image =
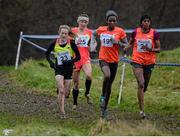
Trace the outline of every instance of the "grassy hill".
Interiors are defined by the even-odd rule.
[[[72,111],[72,94],[66,102],[66,110],[68,114],[68,119],[61,119],[58,115],[57,98],[55,85],[54,72],[49,66],[46,60],[37,61],[33,60],[27,60],[15,71],[13,67],[8,67],[4,66],[0,67],[1,72],[0,97],[0,107],[2,108],[0,111],[0,135],[3,135],[3,129],[14,129],[9,135],[180,135],[179,129],[180,127],[179,123],[180,117],[180,67],[162,67],[156,66],[153,72],[151,80],[145,98],[145,110],[149,119],[143,120],[140,119],[138,113],[138,106],[136,94],[137,92],[137,84],[132,72],[130,64],[126,64],[125,83],[123,88],[122,101],[120,105],[117,104],[117,97],[119,90],[122,67],[122,63],[119,63],[118,72],[112,88],[112,92],[108,108],[110,115],[108,121],[101,120],[99,116],[100,112],[99,107],[99,98],[101,94],[102,80],[103,78],[102,73],[98,64],[93,64],[93,81],[91,91],[92,97],[94,102],[92,106],[87,104],[84,95],[85,89],[84,82],[85,78],[82,72],[80,77],[81,81],[78,111]],[[180,63],[180,48],[171,51],[161,52],[158,56],[157,62],[169,62]]]

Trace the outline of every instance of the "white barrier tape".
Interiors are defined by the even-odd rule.
[[[26,38],[41,39],[54,39],[58,38],[58,35],[22,35],[21,38]],[[163,29],[156,29],[158,33],[159,32],[180,32],[180,28],[167,28]],[[128,33],[133,33],[131,32],[135,29],[125,29],[125,32]]]
[[[21,35],[21,37],[20,38],[37,48],[43,51],[48,51],[44,48],[43,48],[36,44],[26,39],[26,38],[39,39],[54,39],[58,38],[58,35]],[[166,29],[155,29],[159,32],[180,32],[180,28],[168,28]],[[154,65],[161,66],[180,66],[180,64],[178,63],[157,63]],[[132,61],[126,58],[122,57],[121,59],[120,57],[120,61],[127,63],[129,63]],[[97,63],[100,61],[96,59],[92,59],[91,62],[93,63]],[[127,33],[130,33],[134,30],[132,29],[128,29],[124,31]]]
[[[180,63],[157,63],[154,65],[159,66],[180,66]],[[129,63],[129,65],[132,61],[127,58],[123,57],[122,58],[121,56],[120,61],[127,63]]]
[[[157,32],[180,32],[180,28],[168,28],[166,29],[156,29]]]
[[[54,39],[58,38],[58,35],[22,35],[21,38],[26,38],[39,39]]]
[[[43,48],[36,44],[24,38],[22,38],[22,39],[30,44],[31,44],[35,47],[43,51],[48,51],[44,48]]]
[[[178,63],[157,63],[154,65],[161,66],[180,66],[180,64]],[[35,47],[45,52],[48,51],[44,48],[43,48],[36,44],[24,38],[22,38],[22,39],[31,44]],[[130,60],[129,59],[124,57],[120,57],[120,60],[118,60],[126,63],[130,63],[132,61]],[[93,63],[97,63],[100,61],[97,59],[91,59],[91,62]],[[53,52],[52,53],[53,55]]]

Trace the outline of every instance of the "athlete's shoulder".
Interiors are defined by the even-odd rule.
[[[73,32],[77,32],[78,28],[76,27],[72,27],[71,30]]]
[[[159,40],[160,38],[160,36],[157,30],[153,28],[151,28],[151,31],[154,36],[155,41],[156,40]]]
[[[107,26],[99,26],[98,29],[101,30],[107,30]]]
[[[88,28],[87,28],[84,30],[91,32],[92,32],[92,29]]]
[[[123,28],[119,27],[116,26],[115,29],[117,31],[125,31]]]
[[[137,33],[142,32],[141,29],[141,27],[137,27],[131,32],[133,33]]]
[[[103,33],[101,32],[106,32],[107,30],[107,26],[101,26],[97,28],[96,31],[98,34]]]
[[[157,32],[157,30],[153,28],[151,28],[150,31]]]
[[[87,33],[91,35],[93,32],[93,30],[88,28],[86,28],[85,31],[85,33]]]

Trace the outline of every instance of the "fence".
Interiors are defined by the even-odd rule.
[[[16,69],[18,68],[19,60],[20,53],[22,44],[22,40],[23,40],[30,44],[36,48],[45,52],[46,50],[46,49],[35,43],[29,40],[30,39],[55,39],[59,36],[57,35],[24,35],[23,32],[20,32],[19,42],[18,45],[16,57],[15,68]],[[180,32],[180,28],[166,28],[164,29],[156,29],[157,31],[161,33],[162,32],[170,33],[171,32]],[[156,63],[156,65],[161,66],[180,66],[180,64],[176,63]],[[126,63],[130,63],[132,61],[127,59],[128,58],[120,58],[120,60]],[[126,33],[130,33],[134,30],[130,29],[125,30]],[[92,60],[92,62],[98,62],[98,60]]]

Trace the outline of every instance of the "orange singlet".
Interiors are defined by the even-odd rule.
[[[155,64],[156,59],[155,52],[144,51],[142,48],[141,50],[142,46],[148,46],[150,48],[154,48],[155,43],[154,42],[154,29],[151,28],[149,32],[147,33],[143,33],[141,30],[141,28],[137,28],[136,31],[135,41],[134,44],[133,48],[132,61],[139,64],[144,65],[148,65]]]
[[[115,27],[114,30],[110,31],[108,30],[108,26],[100,26],[96,31],[97,33],[100,37],[101,45],[99,53],[99,59],[102,60],[103,60],[109,63],[118,63],[119,59],[119,46],[117,44],[113,44],[111,41],[112,36],[115,40],[117,40],[118,41],[126,37],[126,34],[123,29],[119,27]]]
[[[77,27],[71,29],[73,33],[77,35],[76,39],[75,37],[75,42],[76,44],[78,40],[78,43],[80,38],[80,42],[81,43],[77,44],[78,49],[80,53],[81,58],[80,61],[76,62],[75,63],[76,70],[79,70],[77,71],[81,70],[82,66],[85,64],[90,63],[89,47],[89,45],[88,45],[90,40],[92,36],[92,30],[86,28],[84,31],[84,34],[78,34],[78,30],[79,31]]]

